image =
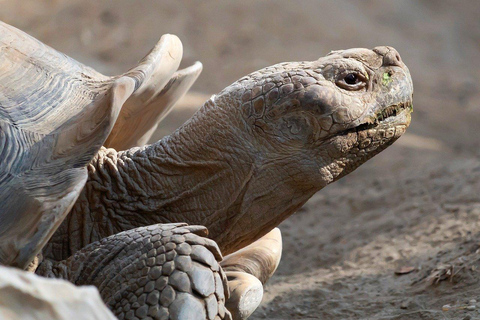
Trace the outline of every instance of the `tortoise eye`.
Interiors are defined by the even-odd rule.
[[[352,72],[340,77],[336,82],[337,86],[347,90],[354,91],[360,90],[366,87],[367,83],[366,77],[359,73],[355,72]]]
[[[350,73],[346,75],[344,79],[347,84],[352,85],[357,84],[359,80],[356,74],[352,73]]]

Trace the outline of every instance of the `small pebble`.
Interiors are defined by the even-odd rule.
[[[442,306],[442,311],[447,311],[451,309],[451,306],[449,304],[445,304],[447,305]]]
[[[476,306],[474,305],[470,305],[466,307],[466,310],[470,311],[474,311],[476,308]]]
[[[472,300],[469,300],[469,304],[472,305],[474,305],[478,302],[474,299],[470,299]]]

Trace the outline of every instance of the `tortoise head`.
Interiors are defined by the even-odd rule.
[[[286,163],[294,164],[300,180],[318,189],[352,171],[361,164],[381,151],[391,144],[403,134],[410,123],[412,107],[413,86],[409,71],[396,50],[390,47],[377,47],[371,50],[359,48],[332,52],[316,61],[283,63],[260,70],[241,79],[223,91],[216,99],[221,99],[226,95],[237,99],[253,145],[269,164],[274,158],[277,163],[283,159],[287,159]]]

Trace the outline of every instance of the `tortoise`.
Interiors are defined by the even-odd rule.
[[[0,264],[33,269],[39,275],[66,279],[78,285],[91,284],[97,287],[104,301],[119,319],[229,319],[244,319],[257,307],[262,295],[261,285],[273,274],[280,258],[281,246],[280,233],[274,228],[298,209],[317,191],[346,175],[393,143],[405,132],[411,121],[413,87],[409,71],[394,48],[386,46],[369,49],[360,48],[336,51],[314,61],[280,63],[245,76],[210,98],[186,123],[169,136],[151,144],[146,144],[162,119],[196,79],[202,68],[200,62],[177,72],[183,50],[180,40],[172,35],[164,35],[158,44],[138,65],[121,76],[107,77],[71,59],[18,30],[2,23],[0,33],[2,73],[0,79]]]

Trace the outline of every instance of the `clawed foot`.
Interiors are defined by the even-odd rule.
[[[134,229],[120,233],[90,244],[66,260],[55,262],[46,259],[39,266],[36,272],[41,275],[66,279],[78,285],[95,285],[104,301],[119,319],[247,319],[259,305],[263,296],[263,284],[273,273],[278,265],[281,253],[281,235],[277,228],[253,244],[228,256],[222,262],[222,256],[215,242],[207,237],[208,232],[205,227],[182,224],[160,224]]]

